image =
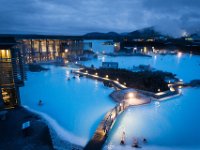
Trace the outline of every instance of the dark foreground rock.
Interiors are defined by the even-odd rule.
[[[15,109],[8,110],[8,113],[6,114],[6,118],[3,120],[0,119],[0,150],[53,150],[53,148],[52,144],[48,127],[38,116],[31,113],[25,109],[21,107],[19,107]],[[31,125],[26,135],[25,136],[23,131],[22,133],[22,124],[27,121],[30,121],[30,125]]]

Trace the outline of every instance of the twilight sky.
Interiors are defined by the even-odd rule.
[[[27,33],[56,34],[73,35],[84,34],[88,32],[107,32],[112,31],[119,32],[127,32],[151,26],[155,26],[158,30],[171,35],[178,36],[186,31],[191,32],[200,32],[200,0],[0,0],[0,33]]]

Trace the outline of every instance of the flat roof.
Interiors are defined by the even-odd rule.
[[[5,49],[10,48],[17,44],[17,43],[14,37],[0,37],[0,49]]]
[[[71,36],[63,35],[47,35],[31,34],[0,34],[0,38],[13,37],[14,37],[14,38],[19,40],[20,39],[62,39],[60,40],[64,39],[62,40],[68,39],[79,40],[83,40],[83,36],[73,36],[69,35]]]

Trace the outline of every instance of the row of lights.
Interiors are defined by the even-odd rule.
[[[105,76],[108,80],[109,76],[108,75]],[[119,78],[117,78],[116,81],[119,82]],[[98,76],[98,73],[95,73],[96,76]],[[124,82],[124,85],[126,85],[126,82]],[[87,69],[86,72],[87,73],[88,73]]]
[[[116,81],[119,82],[119,78],[117,78]],[[104,77],[109,78],[109,76],[107,75]],[[159,89],[156,91],[161,92],[161,90]],[[98,76],[98,73],[95,73],[96,76]],[[124,82],[125,87],[126,86],[126,82]],[[87,69],[86,72],[87,73],[88,73]],[[181,86],[178,87],[181,88]],[[181,79],[180,81],[182,81]],[[170,84],[170,81],[169,82]]]

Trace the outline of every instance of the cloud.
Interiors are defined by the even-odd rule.
[[[167,1],[155,0],[151,0],[151,2],[147,0],[144,0],[144,9],[148,10],[148,12],[155,17],[150,18],[153,20],[150,23],[150,24],[154,22],[154,24],[158,30],[159,30],[164,33],[175,36],[180,36],[182,33],[187,32],[191,33],[195,32],[199,32],[200,26],[200,10],[199,12],[200,5],[200,1],[196,0],[173,0]]]
[[[117,0],[113,1],[109,0],[8,0],[1,0],[0,11],[0,17],[1,21],[0,26],[0,33],[32,33],[55,34],[61,34],[72,35],[83,34],[96,31],[103,32],[115,31],[116,32],[126,32],[150,26],[156,26],[157,29],[168,34],[172,34],[176,36],[180,35],[183,30],[190,32],[195,32],[200,27],[200,18],[199,20],[200,13],[198,9],[200,8],[200,1],[196,0],[170,0],[166,1],[160,0]]]

